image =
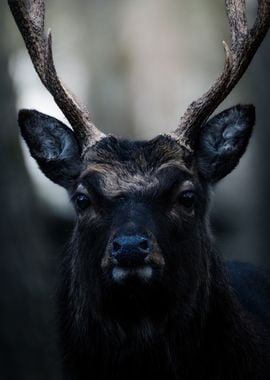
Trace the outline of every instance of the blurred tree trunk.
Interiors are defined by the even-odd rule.
[[[261,255],[262,263],[266,265],[270,268],[270,251],[269,247],[270,227],[269,217],[270,213],[270,204],[269,200],[270,188],[269,163],[270,124],[269,104],[270,78],[269,74],[270,60],[270,52],[269,48],[270,42],[270,34],[269,32],[266,38],[255,61],[254,70],[256,72],[250,85],[251,86],[250,91],[256,94],[256,120],[257,148],[256,165],[258,181],[255,181],[257,190],[259,194],[259,207],[257,211],[259,222],[257,228],[258,230],[257,255]]]
[[[42,232],[41,216],[37,207],[36,200],[24,164],[18,138],[19,133],[16,120],[15,97],[11,79],[8,72],[9,42],[6,24],[12,20],[7,13],[6,2],[0,2],[0,112],[1,118],[0,139],[1,143],[0,156],[1,178],[0,192],[1,206],[0,233],[1,244],[0,265],[0,365],[1,379],[17,380],[42,379],[58,379],[55,351],[55,342],[52,319],[51,290],[52,277],[48,257],[50,250],[46,237]]]

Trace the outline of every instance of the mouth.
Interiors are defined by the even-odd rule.
[[[126,282],[124,281],[132,278],[140,280],[144,282],[147,282],[151,280],[153,276],[153,270],[151,266],[149,265],[145,265],[137,267],[122,267],[118,265],[117,265],[112,268],[112,278],[115,282],[120,283]]]
[[[130,235],[118,234],[111,239],[107,245],[104,256],[101,261],[101,267],[104,275],[116,284],[133,284],[134,286],[149,283],[155,280],[161,276],[165,266],[165,262],[164,257],[155,239],[146,234],[142,235],[136,234]]]

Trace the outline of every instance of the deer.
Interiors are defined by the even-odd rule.
[[[228,263],[218,254],[209,222],[209,202],[211,193],[216,184],[236,167],[247,147],[255,122],[255,109],[253,105],[239,104],[210,117],[236,85],[246,70],[265,36],[270,24],[270,1],[258,0],[257,14],[253,25],[248,27],[245,0],[224,0],[230,29],[231,45],[224,42],[225,60],[223,71],[207,92],[189,105],[175,130],[148,140],[132,141],[111,135],[106,135],[95,126],[88,112],[69,91],[59,78],[53,61],[51,31],[44,33],[45,0],[8,0],[9,6],[23,38],[38,76],[70,123],[71,128],[54,118],[34,110],[19,111],[18,123],[24,140],[42,172],[51,180],[66,189],[76,212],[76,220],[73,233],[60,270],[61,285],[58,294],[59,333],[62,350],[64,379],[73,380],[159,379],[174,380],[225,380],[270,379],[270,283],[268,274],[248,264],[240,263]]]

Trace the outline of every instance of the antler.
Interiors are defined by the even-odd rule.
[[[178,128],[171,134],[178,142],[192,152],[194,149],[200,129],[212,113],[231,91],[243,75],[257,50],[264,38],[270,25],[270,0],[258,0],[258,7],[256,20],[252,28],[248,30],[247,21],[245,0],[225,0],[226,11],[230,26],[231,42],[231,48],[229,48],[225,42],[223,42],[226,56],[224,68],[222,74],[205,94],[197,100],[191,103],[184,114],[181,118]]]
[[[51,33],[49,29],[47,36],[44,31],[45,7],[44,0],[8,0],[8,3],[15,20],[24,40],[35,69],[39,76],[42,82],[52,95],[55,101],[70,123],[83,150],[90,145],[92,145],[106,135],[97,129],[91,121],[88,111],[82,106],[78,102],[75,98],[66,88],[59,78],[56,71],[53,59]]]

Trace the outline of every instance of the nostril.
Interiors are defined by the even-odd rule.
[[[139,248],[143,250],[144,251],[149,251],[149,243],[147,239],[145,239],[139,243]]]
[[[119,265],[129,266],[136,265],[144,265],[144,259],[150,254],[152,247],[151,240],[146,237],[139,235],[121,235],[114,238],[112,242],[111,250],[111,254],[114,259],[116,259]]]
[[[120,252],[121,246],[118,242],[114,241],[113,244],[113,252],[117,253],[119,250]]]

